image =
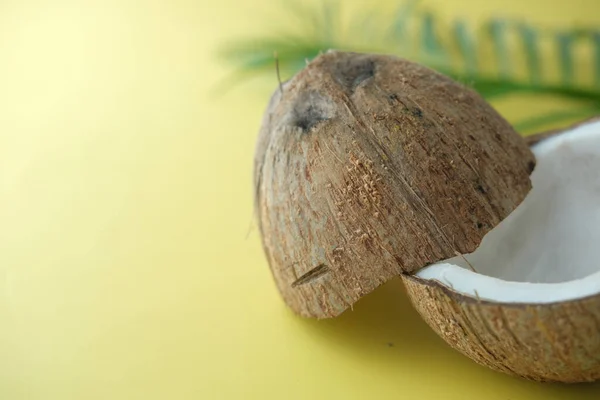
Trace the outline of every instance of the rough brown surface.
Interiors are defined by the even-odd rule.
[[[502,372],[536,381],[587,382],[600,380],[600,294],[575,301],[542,305],[520,304],[498,304],[458,294],[437,282],[404,275],[403,280],[412,303],[423,318],[434,331],[453,347],[480,364]]]
[[[574,301],[541,305],[529,304],[506,304],[484,301],[457,293],[436,281],[424,280],[414,276],[402,275],[411,302],[423,318],[434,331],[453,347],[480,364],[502,372],[536,381],[585,382],[600,380],[600,294]],[[526,137],[527,143],[533,146],[548,138],[591,122],[598,121],[598,116],[563,129],[544,132]]]
[[[523,140],[510,125],[474,92],[427,68],[395,57],[337,52],[330,52],[318,57],[274,95],[264,117],[257,148],[255,165],[256,209],[264,249],[279,290],[288,305],[300,315],[320,318],[337,316],[361,297],[403,271],[412,272],[434,262],[473,251],[487,232],[507,216],[523,199],[530,189],[529,176],[535,164],[534,157]]]

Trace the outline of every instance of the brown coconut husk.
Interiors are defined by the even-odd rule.
[[[265,115],[258,140],[255,165],[256,208],[263,246],[278,289],[288,306],[302,316],[322,318],[337,316],[375,288],[402,273],[412,273],[432,263],[474,251],[484,236],[519,205],[531,188],[529,176],[535,166],[535,159],[525,142],[501,116],[473,90],[423,66],[391,56],[336,52],[329,52],[318,57],[274,94]]]
[[[402,275],[403,280],[410,300],[421,316],[434,331],[454,348],[478,363],[498,371],[536,381],[574,383],[600,380],[600,294],[574,300],[547,304],[505,303],[484,300],[459,293],[435,280],[427,280],[414,276]],[[529,136],[525,139],[533,147],[547,139],[600,119],[595,117],[563,129],[549,131]]]

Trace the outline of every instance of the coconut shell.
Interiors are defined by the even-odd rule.
[[[428,325],[452,347],[480,364],[498,371],[536,381],[574,383],[600,380],[600,294],[572,301],[547,304],[510,304],[485,301],[458,293],[436,281],[422,279],[415,276],[402,275],[402,279],[411,302]],[[550,137],[600,119],[598,117],[574,125],[566,129],[549,131],[529,136],[525,139],[533,146]]]
[[[480,364],[498,371],[536,381],[549,382],[592,382],[600,379],[600,295],[572,301],[547,304],[506,304],[484,301],[457,293],[435,281],[404,275],[403,280],[411,302],[428,325],[452,347]]]
[[[413,272],[431,263],[476,250],[483,236],[519,205],[531,188],[529,176],[535,165],[535,159],[525,142],[497,112],[472,90],[420,65],[391,56],[335,52],[329,52],[318,57],[275,92],[265,113],[257,145],[255,163],[256,212],[264,250],[277,286],[285,302],[300,315],[320,318],[337,316],[364,295],[402,272]]]

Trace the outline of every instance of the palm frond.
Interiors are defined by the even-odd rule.
[[[546,126],[550,127],[558,122],[569,121],[574,124],[576,121],[586,119],[596,115],[598,111],[598,107],[580,107],[582,108],[571,109],[539,115],[522,121],[515,125],[515,129],[526,132],[535,130],[541,126]]]
[[[550,123],[558,124],[571,119],[575,115],[600,114],[600,31],[594,28],[575,28],[568,30],[556,30],[538,27],[522,21],[496,18],[475,27],[463,20],[441,21],[433,12],[421,6],[418,0],[410,0],[403,3],[396,13],[384,14],[371,10],[365,10],[352,18],[353,31],[361,33],[345,35],[346,30],[340,18],[341,12],[338,3],[324,2],[321,9],[304,5],[297,0],[285,4],[291,14],[304,24],[300,32],[274,32],[266,36],[230,42],[221,49],[220,57],[234,67],[237,75],[246,77],[273,73],[275,51],[282,71],[290,76],[305,66],[306,61],[329,49],[394,54],[424,64],[474,88],[486,99],[493,101],[505,96],[524,93],[550,95],[578,101],[582,104],[581,109],[543,115],[534,115],[523,121],[511,121],[518,128],[527,130]],[[575,49],[585,45],[592,56],[582,61],[577,58]],[[584,81],[580,71],[586,68],[591,71],[591,79]],[[548,78],[554,70],[557,78]],[[554,52],[548,53],[545,48],[553,48]]]
[[[498,66],[498,74],[503,79],[509,79],[512,75],[514,71],[513,70],[511,61],[512,59],[507,42],[508,30],[508,22],[501,19],[494,19],[484,24],[484,30],[488,33],[491,40],[491,46],[494,52],[495,57],[495,61]]]
[[[462,20],[457,20],[453,25],[453,35],[457,43],[461,58],[463,59],[465,72],[468,76],[477,76],[478,70],[478,60],[476,44],[476,40],[466,22]]]
[[[574,76],[574,70],[573,49],[576,38],[576,34],[569,32],[558,32],[556,35],[556,44],[558,48],[561,77],[562,81],[568,84],[572,84]]]
[[[595,62],[594,67],[595,85],[600,87],[600,31],[596,32],[593,32],[591,36],[593,42],[594,54],[594,58]]]

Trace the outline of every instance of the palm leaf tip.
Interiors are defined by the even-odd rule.
[[[303,23],[299,31],[285,30],[258,38],[237,40],[227,44],[219,56],[246,76],[275,73],[275,60],[273,54],[277,51],[280,68],[291,76],[304,67],[305,62],[330,49],[364,52],[392,53],[428,66],[453,78],[469,85],[490,101],[506,96],[524,93],[555,96],[580,102],[585,113],[600,113],[600,32],[595,29],[577,28],[559,31],[539,28],[524,22],[498,18],[487,21],[480,27],[472,27],[465,20],[443,21],[415,0],[402,3],[397,13],[385,14],[366,9],[350,19],[362,27],[359,34],[344,36],[343,31],[350,31],[339,17],[341,10],[339,4],[325,1],[321,8],[308,6],[297,1],[285,2],[290,14]],[[591,48],[592,58],[593,82],[583,84],[575,80],[582,62],[576,59],[574,49],[584,43]],[[521,124],[528,129],[549,123],[546,115],[538,115]],[[545,67],[553,63],[560,72],[560,78],[557,82],[544,77]],[[496,61],[491,69],[485,66],[478,55],[485,49]],[[552,41],[557,53],[550,57],[543,52],[541,42]],[[557,123],[571,119],[573,113],[555,113],[552,122]],[[526,79],[516,73],[518,59],[525,60]],[[519,45],[514,46],[511,36],[517,36]]]

